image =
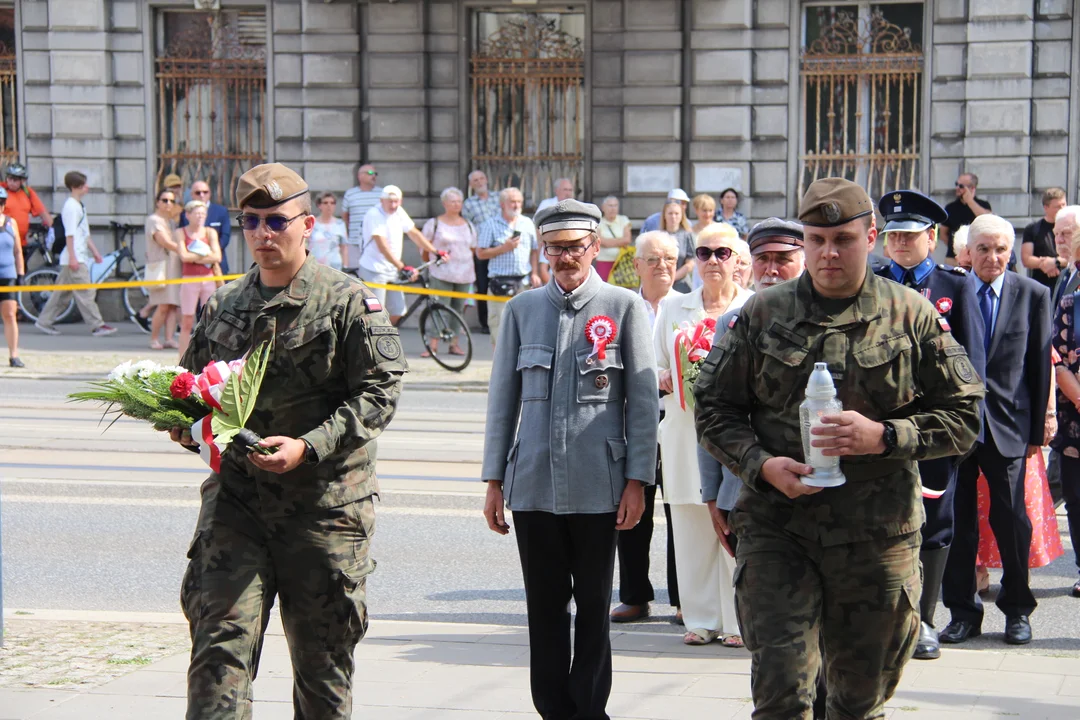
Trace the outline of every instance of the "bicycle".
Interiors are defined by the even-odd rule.
[[[91,284],[104,283],[114,271],[119,279],[141,281],[144,277],[144,267],[137,264],[132,248],[133,241],[128,240],[143,230],[142,226],[110,222],[117,239],[116,244],[118,249],[104,256],[102,263],[92,263],[90,267]],[[36,321],[50,296],[51,291],[37,291],[32,287],[59,284],[60,267],[44,267],[26,275],[23,280],[24,289],[17,294],[18,306],[31,321]],[[122,300],[129,318],[133,317],[147,304],[149,294],[146,286],[122,289]],[[74,322],[80,318],[72,297],[67,306],[57,317],[56,322]],[[126,273],[123,266],[126,260],[132,268]]]
[[[432,358],[441,366],[449,371],[460,372],[471,362],[473,351],[472,336],[467,324],[462,315],[449,306],[444,304],[435,296],[420,294],[393,325],[400,328],[404,322],[414,315],[419,307],[423,306],[418,322],[422,342]],[[410,284],[414,282],[425,288],[429,288],[427,270],[432,264],[441,264],[441,260],[433,260],[414,268],[418,273],[417,281],[413,281],[409,274],[399,273],[398,284]],[[463,355],[453,355],[448,350],[459,337],[462,341]]]
[[[27,242],[23,249],[25,267],[29,270],[31,259],[36,255],[41,255],[42,267],[52,267],[58,263],[57,257],[53,255],[48,242],[49,230],[39,223],[31,224],[26,237]]]

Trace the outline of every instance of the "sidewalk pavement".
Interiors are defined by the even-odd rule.
[[[521,627],[392,621],[374,618],[369,633],[357,649],[353,718],[367,720],[503,720],[535,718],[529,693],[527,632]],[[908,663],[901,683],[885,714],[891,720],[965,720],[1016,717],[1026,720],[1075,720],[1080,714],[1080,659],[977,651],[949,648],[938,661]],[[716,643],[700,649],[683,646],[678,634],[612,632],[615,674],[608,710],[612,717],[637,720],[748,719],[751,715],[749,682],[750,664],[746,651],[725,649]],[[98,687],[74,691],[45,688],[0,687],[0,720],[136,720],[183,716],[187,653],[175,654]],[[260,675],[254,684],[256,720],[292,719],[290,662],[278,619],[274,618],[264,647]],[[42,613],[45,617],[77,619],[115,619],[120,613]],[[156,622],[183,623],[181,615],[154,614]]]
[[[5,355],[0,355],[0,378],[88,380],[99,380],[120,363],[130,360],[150,359],[164,364],[177,362],[177,350],[154,351],[149,349],[149,336],[130,322],[116,324],[118,332],[111,336],[96,338],[90,336],[88,327],[82,322],[57,326],[60,336],[46,336],[30,323],[20,323],[19,355],[26,365],[25,369],[9,368]],[[423,346],[414,320],[411,325],[401,329],[402,343],[411,369],[404,379],[407,385],[416,389],[467,391],[487,391],[493,351],[489,335],[473,333],[473,359],[461,373],[444,370],[431,359],[419,358]]]

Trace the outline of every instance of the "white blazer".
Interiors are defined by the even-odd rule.
[[[677,377],[673,377],[676,391],[663,397],[665,416],[659,427],[659,439],[663,470],[663,487],[664,501],[670,504],[702,504],[699,472],[697,462],[697,442],[693,410],[688,406],[685,412],[680,406]],[[675,374],[676,359],[675,337],[684,322],[695,325],[706,317],[702,299],[703,287],[677,298],[666,298],[660,307],[653,331],[654,350],[659,371],[669,369]],[[738,309],[753,295],[752,291],[740,289],[725,312]]]

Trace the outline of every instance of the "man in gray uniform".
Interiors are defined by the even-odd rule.
[[[513,512],[525,584],[530,640],[531,689],[535,707],[544,719],[608,719],[605,709],[611,686],[610,605],[618,530],[634,528],[645,506],[643,486],[654,484],[658,406],[650,324],[639,296],[604,282],[590,267],[600,248],[596,231],[602,214],[596,206],[569,199],[537,213],[536,226],[554,274],[545,287],[518,294],[505,307],[491,375],[482,479],[488,483],[485,517],[491,530],[504,535],[511,530],[504,517],[504,505]],[[573,654],[571,650],[569,600],[574,599],[577,609]]]

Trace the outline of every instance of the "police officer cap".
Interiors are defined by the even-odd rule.
[[[803,231],[803,226],[797,222],[789,221],[780,218],[772,217],[754,225],[747,236],[747,242],[749,246],[751,255],[767,252],[782,252],[803,249],[804,244]]]
[[[946,211],[933,200],[916,191],[908,190],[900,190],[883,195],[878,204],[878,209],[885,221],[884,231],[920,232],[933,225],[944,223],[948,218]]]
[[[237,207],[249,207],[263,209],[277,206],[309,191],[305,180],[289,168],[279,163],[269,163],[255,166],[241,176],[238,180],[235,195]]]
[[[865,190],[857,184],[842,178],[823,178],[812,183],[803,197],[799,211],[799,219],[804,226],[821,227],[836,227],[873,213],[873,204]]]
[[[539,234],[563,230],[582,230],[593,232],[598,228],[602,213],[596,205],[581,202],[575,199],[568,199],[561,201],[538,212],[535,217],[534,222]]]

